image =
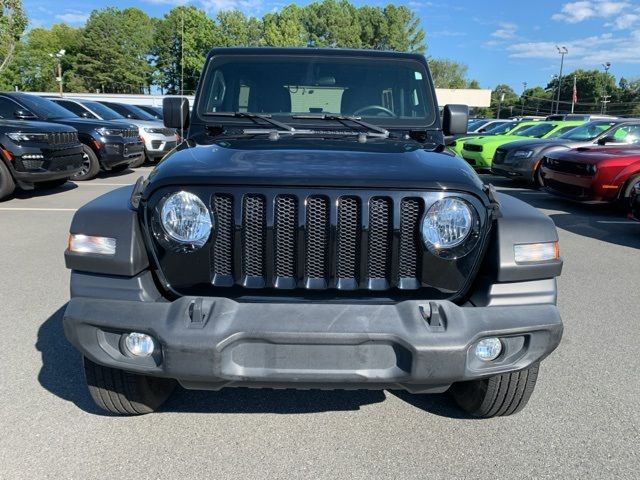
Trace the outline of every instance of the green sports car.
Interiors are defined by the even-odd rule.
[[[500,135],[514,135],[518,132],[535,124],[540,123],[539,121],[525,121],[521,122],[515,122],[511,124],[504,124],[498,125],[485,132],[481,135],[472,135],[459,137],[447,147],[459,156],[462,157],[462,150],[464,142],[469,140]]]
[[[506,135],[484,136],[471,138],[463,142],[461,156],[476,169],[490,169],[494,154],[498,147],[507,143],[530,138],[554,138],[584,123],[583,121],[544,121],[542,122],[537,122],[524,128],[516,128]]]

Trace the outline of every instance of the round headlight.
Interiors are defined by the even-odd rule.
[[[468,204],[464,201],[458,198],[450,197],[435,202],[427,211],[424,217],[422,225],[422,234],[423,240],[429,249],[438,251],[442,249],[450,249],[461,245],[470,234],[474,227],[474,215]]]
[[[163,228],[170,239],[182,244],[197,248],[202,247],[208,239],[212,228],[212,216],[207,208],[197,195],[187,192],[181,191],[168,196],[165,200],[161,210],[161,223]]]

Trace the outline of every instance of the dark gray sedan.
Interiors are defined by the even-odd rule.
[[[637,135],[638,128],[640,128],[640,119],[616,119],[614,120],[597,120],[586,123],[573,129],[554,139],[530,139],[513,142],[503,145],[497,149],[493,159],[491,171],[495,174],[541,186],[540,167],[541,160],[550,152],[565,149],[577,148],[597,144],[623,144],[628,142],[630,136]]]

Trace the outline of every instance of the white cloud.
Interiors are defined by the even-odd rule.
[[[637,52],[640,51],[640,31],[636,31],[627,36],[615,36],[609,33],[582,38],[560,43],[547,41],[539,42],[523,42],[514,44],[507,47],[510,57],[517,58],[556,60],[560,59],[555,45],[562,45],[567,47],[568,53],[565,59],[565,63],[583,67],[599,68],[601,63],[606,62],[625,64],[640,64],[640,57]]]
[[[256,14],[263,9],[263,0],[198,0],[206,12],[216,12],[224,10],[230,10],[237,9],[245,13],[252,14]]]
[[[502,22],[499,24],[500,28],[491,33],[491,36],[503,40],[507,40],[514,39],[516,36],[517,27],[515,24],[507,22]]]
[[[55,18],[65,23],[74,24],[85,23],[90,14],[76,10],[66,10],[66,13],[62,14],[55,15]]]
[[[619,1],[601,0],[582,0],[563,4],[560,12],[554,14],[551,18],[556,21],[563,21],[569,23],[578,23],[589,19],[598,18],[608,18],[617,15],[631,7],[631,3],[626,0]]]
[[[613,27],[617,30],[624,30],[630,28],[637,22],[640,20],[640,13],[626,13],[617,17],[616,17],[614,21],[606,24],[604,25],[608,27]]]

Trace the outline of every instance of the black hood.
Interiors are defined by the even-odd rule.
[[[17,132],[48,133],[53,132],[75,132],[76,130],[71,126],[47,122],[34,121],[12,120],[0,119],[0,133]]]
[[[370,139],[365,143],[360,143],[355,139],[331,139],[315,137],[294,137],[271,141],[265,137],[255,138],[220,138],[208,141],[204,136],[196,140],[185,142],[175,151],[163,159],[149,177],[149,187],[146,194],[162,186],[200,184],[280,186],[300,186],[352,188],[424,189],[453,190],[470,192],[483,199],[483,184],[472,168],[463,160],[450,154],[424,150],[419,144],[410,141]]]
[[[136,126],[126,121],[116,120],[110,121],[95,119],[89,119],[78,117],[67,118],[52,119],[49,121],[71,126],[78,130],[78,132],[84,133],[88,133],[99,128],[119,128],[123,129],[128,128],[137,128]]]

